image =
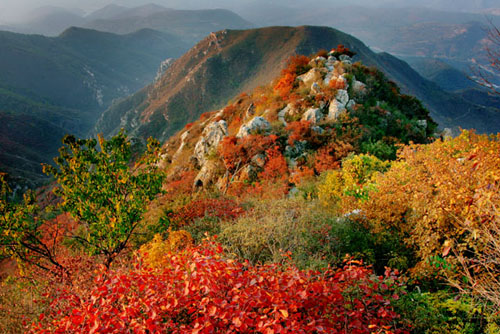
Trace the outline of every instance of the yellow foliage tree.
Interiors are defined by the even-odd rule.
[[[342,169],[329,171],[326,175],[324,181],[318,185],[318,196],[323,205],[340,209],[342,211],[348,211],[355,207],[357,202],[367,200],[369,191],[373,186],[373,177],[378,173],[386,171],[389,166],[389,162],[381,161],[376,157],[365,153],[360,155],[351,155],[342,161]]]
[[[409,246],[414,248],[420,261],[416,269],[429,269],[433,259],[437,258],[443,261],[448,269],[459,263],[457,259],[474,258],[486,249],[485,229],[491,232],[492,224],[498,225],[498,208],[500,203],[497,191],[500,180],[500,134],[496,136],[480,135],[464,130],[459,137],[426,145],[410,145],[402,149],[399,154],[399,161],[393,164],[387,173],[374,175],[374,182],[376,186],[369,190],[370,200],[358,203],[362,213],[361,217],[377,232],[390,230],[401,235]]]
[[[174,231],[169,229],[169,236],[165,241],[160,234],[156,234],[152,240],[140,247],[140,253],[144,263],[146,265],[153,268],[160,268],[164,263],[167,254],[171,252],[178,252],[193,244],[193,239],[190,233],[184,230]]]

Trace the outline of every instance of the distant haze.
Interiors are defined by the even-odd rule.
[[[114,0],[4,0],[0,0],[0,23],[4,23],[20,21],[29,18],[33,11],[41,7],[50,6],[54,6],[63,8],[80,15],[96,10],[112,3],[115,4],[130,7],[142,5],[153,2],[167,7],[181,9],[194,9],[227,8],[243,14],[241,11],[250,6],[273,6],[293,7],[338,6],[353,5],[374,6],[374,2],[379,6],[413,7],[422,6],[437,9],[452,9],[458,11],[478,12],[490,8],[500,8],[499,0],[382,0],[353,0],[349,1],[341,0],[315,0],[306,2],[295,0]]]

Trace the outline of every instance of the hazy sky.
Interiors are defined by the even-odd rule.
[[[189,9],[200,8],[226,8],[234,10],[241,8],[250,3],[274,4],[292,6],[296,5],[309,6],[315,6],[314,3],[320,2],[324,5],[346,5],[360,3],[374,5],[388,4],[406,6],[424,6],[443,9],[449,9],[469,11],[478,11],[484,8],[493,7],[500,8],[500,0],[314,0],[310,1],[292,0],[0,0],[0,22],[14,21],[26,13],[43,6],[56,6],[83,12],[89,12],[103,7],[111,3],[132,7],[149,3],[157,3],[168,7]]]

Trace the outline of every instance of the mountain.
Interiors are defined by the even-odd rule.
[[[311,56],[297,56],[291,59],[282,73],[265,85],[231,99],[222,110],[205,113],[169,139],[164,145],[164,163],[169,165],[168,171],[171,178],[178,179],[180,174],[196,176],[190,182],[195,188],[215,185],[221,193],[244,194],[257,183],[270,185],[265,180],[277,178],[288,185],[289,180],[285,175],[313,175],[338,164],[338,159],[353,151],[374,154],[383,159],[395,158],[398,144],[425,143],[430,141],[437,124],[430,118],[428,110],[415,98],[405,95],[377,69],[367,67],[358,62],[353,64],[350,49],[342,45],[329,51],[322,50]],[[314,35],[315,28],[298,28]],[[281,191],[285,188],[268,188],[266,192]]]
[[[275,25],[316,25],[318,21],[325,25],[340,29],[359,38],[374,50],[388,52],[399,57],[437,57],[442,60],[462,71],[468,72],[471,66],[488,65],[489,61],[485,46],[492,44],[486,37],[490,19],[492,25],[500,26],[500,15],[486,15],[481,13],[466,13],[454,11],[458,7],[453,6],[443,10],[437,10],[429,8],[416,8],[414,4],[408,4],[412,7],[391,6],[373,7],[330,5],[319,6],[305,5],[301,7],[274,4],[265,8],[251,4],[243,11],[244,17],[260,26]]]
[[[85,21],[83,17],[77,13],[63,8],[50,6],[45,6],[31,10],[24,19],[8,25],[11,27],[7,30],[20,33],[31,34],[41,34],[47,36],[56,36],[69,27],[82,25]]]
[[[321,49],[328,49],[333,45],[343,44],[358,54],[354,60],[361,60],[364,64],[378,68],[399,85],[405,93],[409,93],[421,99],[430,110],[432,116],[443,127],[452,127],[475,128],[480,132],[493,132],[499,130],[500,113],[497,109],[478,106],[470,103],[459,96],[446,92],[434,83],[423,78],[406,63],[386,53],[376,54],[360,41],[353,37],[334,29],[325,27],[302,26],[297,28],[287,27],[275,27],[245,30],[228,30],[220,31],[207,37],[174,63],[165,73],[159,81],[148,86],[139,92],[113,105],[103,113],[93,132],[108,136],[117,132],[120,127],[125,127],[130,134],[143,137],[152,136],[165,140],[188,123],[196,120],[203,113],[220,108],[230,99],[243,92],[247,92],[260,85],[266,84],[278,75],[289,57],[294,54],[312,54]]]
[[[124,6],[120,6],[115,4],[110,4],[93,12],[85,16],[85,20],[89,21],[104,19],[110,19],[130,10],[130,8]]]
[[[49,162],[57,153],[61,137],[68,132],[84,136],[99,116],[115,99],[129,95],[153,80],[157,72],[160,63],[166,59],[180,56],[188,48],[184,43],[171,35],[151,30],[143,30],[127,35],[118,35],[79,28],[70,28],[58,37],[51,38],[38,35],[26,35],[0,31],[0,117],[2,121],[2,129],[0,137],[0,170],[19,176],[41,172],[39,162]]]
[[[418,58],[410,57],[404,59],[421,75],[425,78],[435,83],[446,91],[454,93],[472,104],[489,108],[500,109],[500,96],[492,95],[489,90],[481,86],[465,73],[438,59],[426,58]]]
[[[471,88],[479,88],[479,85],[471,79],[468,75],[445,62],[439,59],[422,57],[403,57],[404,60],[421,75],[425,78],[436,83],[442,88],[447,91],[454,91]]]
[[[120,34],[130,33],[140,29],[148,28],[177,35],[184,40],[193,44],[197,42],[211,32],[223,29],[243,29],[252,27],[253,25],[236,14],[228,10],[221,9],[205,10],[178,10],[168,9],[152,5],[134,8],[128,11],[123,12],[112,18],[95,20],[84,24],[84,27],[104,31]]]

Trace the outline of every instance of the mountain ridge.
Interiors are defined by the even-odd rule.
[[[404,62],[386,53],[376,54],[360,41],[352,36],[331,28],[310,26],[292,27],[276,27],[241,30],[228,30],[220,31],[206,38],[180,58],[170,67],[158,83],[150,85],[137,94],[112,106],[101,116],[92,133],[102,133],[107,136],[117,132],[119,128],[124,127],[133,135],[141,137],[154,136],[164,141],[187,123],[194,121],[200,114],[222,107],[226,101],[241,93],[266,83],[278,75],[286,59],[293,54],[311,54],[332,45],[343,44],[358,53],[355,59],[362,60],[365,65],[378,67],[392,80],[398,83],[404,92],[414,94],[430,107],[431,113],[443,127],[466,127],[468,121],[475,125],[479,132],[491,132],[496,128],[494,120],[498,117],[492,110],[476,106],[450,93],[445,92],[435,84],[423,78]],[[468,116],[463,117],[471,108],[485,117],[487,121]],[[266,43],[276,46],[269,50],[265,49]],[[455,123],[454,119],[462,116],[462,122]],[[446,100],[446,109],[439,104]],[[218,93],[211,93],[212,89]]]

